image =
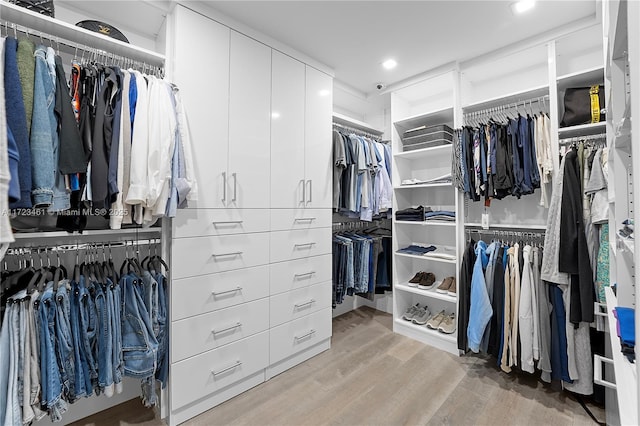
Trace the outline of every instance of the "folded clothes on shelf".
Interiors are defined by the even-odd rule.
[[[422,206],[420,206],[413,208],[408,208],[395,212],[396,220],[405,221],[424,221],[424,216],[426,211],[431,211],[431,208],[426,208]]]
[[[416,244],[415,243],[403,248],[399,249],[398,252],[399,253],[409,254],[421,256],[436,250],[436,247],[432,245],[428,246]]]
[[[635,360],[635,311],[633,308],[619,307],[614,308],[614,315],[617,321],[616,327],[618,336],[620,340],[622,353],[632,362]]]
[[[425,212],[424,217],[425,220],[450,221],[455,221],[455,211],[440,210],[438,211],[433,211]]]
[[[633,219],[628,219],[622,222],[623,226],[618,232],[621,237],[629,239],[633,239],[634,237],[634,223]]]
[[[425,184],[448,183],[452,183],[452,176],[450,172],[446,174],[435,178],[423,180],[415,178],[402,180],[400,185],[412,185]]]

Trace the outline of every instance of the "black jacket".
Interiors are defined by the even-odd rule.
[[[467,330],[469,319],[471,286],[473,271],[475,260],[475,253],[474,248],[476,243],[472,238],[468,243],[463,256],[458,287],[459,307],[458,323],[457,328],[458,332],[457,341],[459,350],[466,352],[468,347]]]

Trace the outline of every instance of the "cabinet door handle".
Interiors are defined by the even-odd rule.
[[[310,272],[298,274],[294,274],[294,278],[311,277],[311,276],[315,275],[316,272],[314,271],[310,271]]]
[[[294,308],[297,309],[298,309],[312,305],[316,301],[313,299],[308,300],[310,301],[300,304],[294,304]]]
[[[239,328],[243,325],[239,322],[237,322],[237,323],[231,326],[227,327],[223,329],[216,330],[212,330],[212,334],[217,334],[232,330],[237,329],[235,328]]]
[[[215,226],[217,225],[234,224],[242,224],[243,222],[243,220],[238,220],[234,221],[215,221],[211,223]]]
[[[309,332],[301,336],[294,336],[294,340],[297,341],[299,341],[307,338],[312,336],[316,331],[312,329]]]
[[[302,199],[301,203],[304,204],[306,200],[306,187],[304,179],[303,178],[300,182],[302,186]]]
[[[310,243],[304,243],[296,244],[295,243],[294,248],[305,247],[311,247],[315,245],[317,243],[313,242],[308,242]]]
[[[226,203],[227,193],[227,179],[226,172],[224,172],[222,173],[223,181],[223,195],[222,202],[225,203]]]
[[[242,250],[237,252],[235,252],[216,254],[212,254],[213,257],[217,257],[234,256],[238,256],[243,254]]]
[[[226,294],[242,291],[242,287],[238,286],[237,287],[233,289],[220,292],[211,292],[211,293],[214,297]]]
[[[596,354],[594,354],[594,383],[613,389],[617,389],[617,384],[607,381],[602,378],[602,363],[606,363],[614,365],[613,360]]]
[[[314,217],[310,217],[306,218],[296,218],[295,217],[294,222],[312,222],[316,220],[316,218]]]
[[[219,375],[226,372],[234,369],[242,365],[242,362],[239,360],[237,360],[234,364],[230,366],[218,371],[212,370],[211,373],[215,376]]]
[[[237,174],[234,172],[232,175],[234,182],[234,192],[232,202],[235,202],[237,199]]]
[[[307,203],[311,203],[312,201],[312,180],[309,179],[307,182],[308,182],[309,190],[309,195]]]

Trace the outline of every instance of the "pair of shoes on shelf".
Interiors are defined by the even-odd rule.
[[[442,311],[429,320],[428,320],[426,324],[428,328],[439,331],[446,334],[453,334],[456,330],[456,320],[455,313],[447,314],[443,309]]]
[[[436,290],[439,293],[447,294],[454,297],[457,295],[456,288],[456,281],[455,277],[451,276],[452,277],[446,277],[438,287]]]
[[[413,287],[417,287],[421,289],[431,289],[434,285],[436,279],[434,274],[430,272],[424,272],[422,271],[417,273],[414,277],[409,280],[408,286]]]
[[[425,325],[431,314],[427,306],[422,306],[418,303],[409,307],[402,317],[404,320],[412,322],[419,325]]]

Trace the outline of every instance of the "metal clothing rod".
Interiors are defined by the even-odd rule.
[[[25,35],[29,38],[33,37],[39,40],[41,45],[46,45],[45,40],[49,42],[49,46],[56,49],[59,54],[61,45],[66,48],[65,52],[73,55],[75,59],[80,59],[87,62],[92,61],[116,65],[135,68],[144,73],[160,76],[164,76],[164,67],[152,65],[146,62],[112,53],[105,50],[92,47],[79,43],[71,41],[39,31],[35,31],[27,27],[4,20],[0,22],[0,36],[5,35],[8,37],[13,37],[17,39],[19,32]],[[79,52],[81,53],[81,58],[77,57]]]
[[[55,245],[45,245],[38,243],[31,244],[27,243],[18,247],[12,247],[7,250],[7,255],[14,255],[29,254],[33,252],[49,251],[54,252],[63,252],[88,249],[103,248],[134,247],[144,245],[152,245],[161,243],[161,239],[157,238],[156,239],[130,240],[115,242],[95,242]]]
[[[606,141],[606,132],[601,134],[591,135],[574,137],[568,138],[564,138],[559,140],[559,144],[563,145],[582,142],[597,141]]]
[[[379,141],[381,140],[381,136],[370,133],[363,130],[337,123],[333,123],[333,126],[336,127],[343,129],[361,136],[363,136]]]
[[[541,112],[548,113],[549,111],[548,106],[546,101],[550,98],[547,94],[539,97],[523,100],[519,100],[515,102],[474,111],[464,113],[463,115],[465,123],[472,124],[476,124],[480,121],[491,118],[506,119],[508,113],[517,113],[521,111],[528,114],[534,114],[533,104],[539,104]]]

